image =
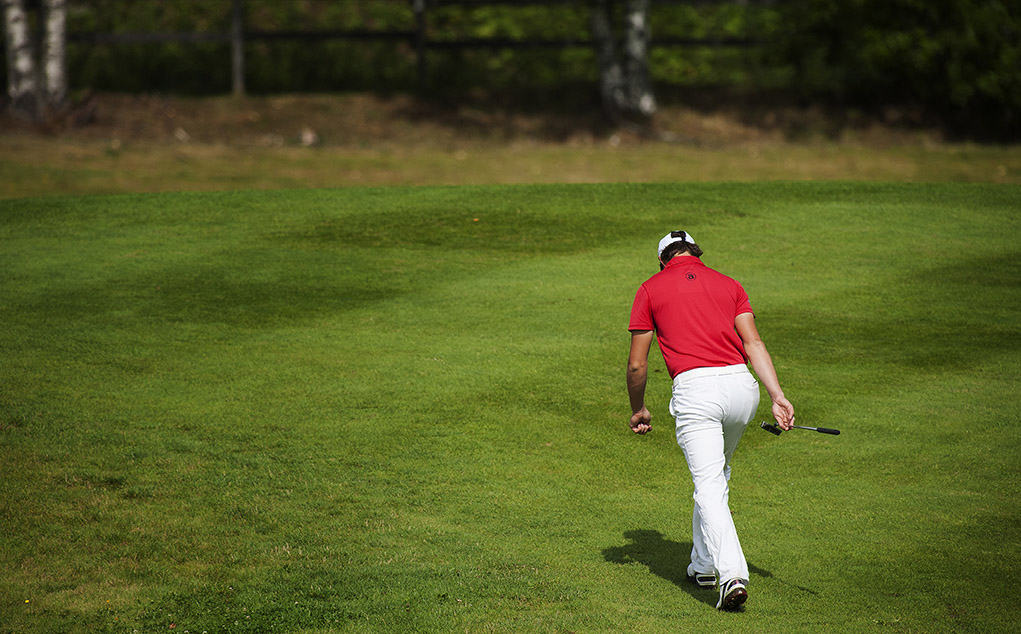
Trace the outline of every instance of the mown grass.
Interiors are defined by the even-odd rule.
[[[112,630],[381,631],[815,631],[1010,630],[1021,552],[1017,386],[1021,265],[1016,241],[1021,191],[1016,185],[773,184],[443,187],[59,197],[0,201],[0,523],[0,628],[6,631]],[[751,428],[737,454],[731,501],[752,573],[751,598],[742,614],[717,614],[714,594],[689,587],[682,579],[690,545],[690,481],[666,411],[669,382],[657,359],[649,391],[655,431],[642,439],[629,434],[622,375],[628,311],[635,287],[656,269],[651,247],[664,231],[680,225],[698,237],[707,263],[743,281],[800,421],[843,429],[839,438],[793,432],[777,438]]]

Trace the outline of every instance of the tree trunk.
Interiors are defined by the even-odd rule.
[[[609,117],[616,122],[627,117],[646,121],[655,111],[656,105],[649,81],[647,60],[649,36],[648,14],[649,0],[628,0],[626,4],[623,53],[623,63],[618,55],[617,39],[614,33],[614,0],[593,0],[591,7],[591,29],[600,75],[600,93],[604,109]]]
[[[650,38],[650,29],[648,23],[649,0],[629,0],[626,13],[625,50],[625,66],[627,105],[628,110],[648,119],[655,111],[656,107],[648,77],[648,45]]]
[[[600,95],[604,110],[611,119],[619,119],[624,109],[625,105],[623,72],[617,57],[612,25],[613,0],[596,0],[592,6],[591,19],[591,26],[600,76]]]
[[[244,13],[243,0],[233,0],[231,16],[231,31],[230,35],[232,55],[232,92],[234,96],[239,97],[244,95],[245,89],[244,44]]]
[[[68,91],[66,65],[66,14],[67,4],[66,0],[46,0],[46,19],[45,42],[43,62],[45,81],[47,106],[55,110],[61,108],[66,102]]]
[[[28,19],[22,0],[3,0],[4,19],[7,55],[8,93],[12,109],[17,113],[33,118],[37,118],[39,105],[37,78],[33,47]]]

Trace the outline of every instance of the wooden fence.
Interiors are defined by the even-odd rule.
[[[231,0],[230,30],[226,33],[212,32],[73,32],[68,34],[69,41],[102,44],[177,43],[229,42],[231,46],[232,89],[239,96],[245,92],[245,44],[251,41],[298,40],[405,41],[415,50],[419,84],[424,84],[427,70],[427,51],[431,49],[498,49],[591,48],[596,43],[590,38],[567,39],[509,38],[504,37],[447,39],[437,40],[429,38],[428,9],[446,6],[477,6],[500,5],[519,6],[561,4],[587,4],[582,0],[409,0],[409,9],[413,12],[415,29],[405,30],[332,29],[322,30],[252,30],[244,28],[245,0]],[[761,45],[757,39],[736,37],[699,38],[689,37],[653,37],[649,47],[699,46],[704,47],[748,47]],[[655,0],[660,3],[699,5],[728,4],[727,0]],[[770,0],[760,0],[757,4],[770,4]],[[743,0],[742,4],[749,4],[749,0]]]

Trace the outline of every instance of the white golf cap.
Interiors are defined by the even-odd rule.
[[[692,237],[684,231],[673,231],[665,236],[659,241],[658,250],[658,256],[661,256],[664,250],[670,245],[676,242],[686,242],[692,244],[696,244]]]

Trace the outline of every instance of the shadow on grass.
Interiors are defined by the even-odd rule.
[[[908,272],[892,281],[861,282],[854,291],[858,299],[855,305],[847,305],[848,290],[842,289],[818,301],[819,305],[831,307],[845,306],[840,318],[826,317],[803,305],[771,312],[768,318],[771,324],[777,324],[776,340],[798,342],[798,357],[790,356],[790,360],[829,363],[840,358],[846,367],[870,367],[873,374],[878,364],[903,367],[915,371],[931,372],[962,369],[988,360],[991,356],[1016,354],[1021,348],[1017,322],[991,317],[1005,309],[1021,307],[1021,254],[1014,251],[1004,254],[989,254],[940,264]],[[890,295],[890,289],[896,289],[896,296]]]
[[[664,538],[663,534],[655,530],[639,529],[624,532],[624,537],[633,543],[605,548],[602,552],[604,558],[607,562],[619,564],[639,563],[647,566],[652,573],[675,584],[697,600],[715,607],[718,598],[717,592],[713,589],[702,588],[687,580],[687,566],[690,562],[691,542],[684,543],[672,541]],[[775,578],[771,572],[749,563],[748,567],[751,574],[764,578]],[[780,579],[775,580],[816,596],[816,591],[794,584],[788,584]]]

